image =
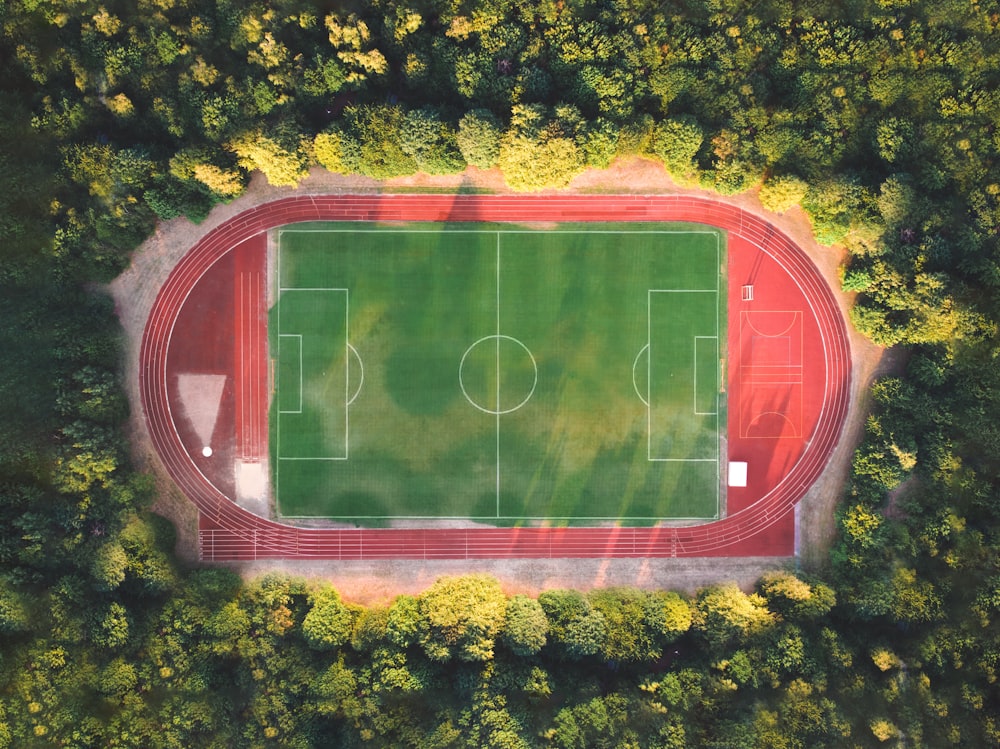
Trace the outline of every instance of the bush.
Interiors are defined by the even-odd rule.
[[[807,185],[803,180],[793,176],[779,176],[766,179],[760,189],[758,196],[764,209],[775,213],[783,213],[796,205],[800,204],[806,193]]]
[[[693,117],[679,117],[665,120],[656,126],[652,144],[653,152],[663,163],[667,171],[678,183],[689,185],[697,182],[697,169],[694,160],[704,140],[704,131]]]
[[[462,155],[466,162],[480,169],[489,169],[496,165],[499,155],[502,131],[500,123],[492,113],[486,110],[478,109],[469,112],[460,119],[456,140]]]

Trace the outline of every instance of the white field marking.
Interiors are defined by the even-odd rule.
[[[741,319],[745,325],[751,328],[758,336],[765,337],[779,337],[783,336],[789,332],[801,318],[801,310],[740,310]],[[760,316],[771,313],[776,314],[788,314],[792,316],[788,326],[778,333],[771,334],[761,332],[752,321],[752,316]]]
[[[299,384],[298,395],[298,406],[297,410],[278,410],[278,414],[301,414],[303,401],[303,375],[302,334],[283,334],[279,333],[279,358],[280,356],[280,339],[284,338],[297,339],[298,363]],[[281,386],[280,380],[278,385]]]
[[[714,236],[716,241],[717,259],[716,266],[719,267],[719,257],[721,242],[721,230],[600,230],[584,229],[562,230],[558,228],[545,232],[549,234],[570,235],[605,235],[614,236],[637,235],[707,235]],[[436,226],[424,229],[418,229],[410,227],[393,229],[389,228],[361,228],[355,225],[349,228],[329,227],[311,229],[295,228],[278,230],[279,243],[277,276],[280,284],[280,237],[286,233],[300,233],[304,234],[317,233],[359,234],[368,233],[403,234],[440,233],[438,226],[445,222],[434,222]],[[448,231],[454,234],[496,234],[498,247],[497,256],[497,297],[498,301],[497,312],[499,333],[499,318],[500,314],[499,303],[500,290],[499,285],[499,248],[501,236],[505,234],[518,235],[537,235],[539,230],[524,229],[498,230],[494,229],[482,230],[461,229]],[[601,520],[614,519],[609,516],[597,516],[591,517],[573,516],[527,517],[515,516],[525,520]],[[454,519],[468,519],[461,517],[450,518],[446,516],[363,516],[353,515],[342,517],[397,519],[419,519],[423,517],[429,518]],[[499,418],[501,414],[497,412],[497,518],[509,516],[499,516],[499,497],[500,475],[499,446]],[[719,294],[719,270],[717,274],[717,284],[716,289],[696,290],[691,289],[657,290],[655,291],[700,292],[712,292]],[[671,517],[670,520],[706,520],[717,519],[719,516],[717,512],[715,516],[707,517],[677,518]],[[516,339],[512,339],[524,347],[531,357],[536,372],[536,381],[532,388],[532,394],[537,383],[537,365],[532,354],[523,343]],[[715,459],[683,459],[686,462],[719,462]],[[490,412],[476,405],[464,390],[463,385],[463,393],[469,402],[481,411]],[[629,518],[636,520],[658,520],[663,518],[657,517],[643,517]],[[523,402],[513,409],[502,411],[508,413],[524,405],[531,396],[530,394]],[[681,459],[648,459],[659,462],[675,462]],[[649,381],[649,363],[647,359],[647,389]],[[279,451],[280,451],[280,430],[277,430]],[[315,516],[283,516],[291,518],[299,517],[306,518]],[[719,322],[717,310],[716,327],[718,331]],[[365,224],[369,222],[351,222],[355,224]],[[647,440],[647,454],[649,454],[649,440]],[[647,324],[647,341],[649,338],[649,328]],[[499,393],[496,405],[499,411]],[[282,290],[305,290],[292,288]],[[652,424],[647,424],[650,432]],[[336,290],[323,288],[318,290]],[[278,317],[280,327],[280,309]],[[717,432],[721,443],[721,435]],[[499,376],[497,380],[499,390]],[[641,393],[637,393],[642,400]],[[499,349],[499,337],[497,345]],[[499,367],[499,355],[497,359]]]
[[[279,456],[278,461],[345,461],[349,459],[346,455],[344,456],[322,457],[295,457]]]
[[[282,255],[281,230],[276,231],[276,240],[275,277],[271,281],[274,304],[277,308],[276,315],[277,351],[276,355],[280,364],[281,348],[281,279],[281,259]],[[276,510],[280,505],[280,459],[275,459],[273,468],[274,476],[275,504]],[[275,447],[274,454],[276,458],[281,455],[280,424],[280,410],[275,417]],[[280,398],[280,393],[275,393],[275,399]],[[300,384],[300,407],[302,388]],[[301,355],[301,341],[298,348]],[[300,374],[302,368],[300,362]]]
[[[507,335],[489,335],[479,339],[469,346],[464,353],[460,362],[459,371],[459,383],[463,394],[469,404],[483,413],[499,416],[511,413],[520,409],[530,400],[537,386],[538,372],[537,362],[528,347],[518,339]],[[492,339],[496,339],[498,350],[500,339],[508,340],[520,346],[528,356],[533,366],[534,372],[534,381],[527,395],[517,404],[511,408],[503,409],[496,408],[494,409],[486,408],[476,402],[474,398],[469,394],[464,385],[464,380],[462,376],[462,369],[469,354],[476,346]],[[497,367],[497,376],[499,376],[499,367]]]
[[[812,319],[817,321],[817,326],[822,348],[824,365],[823,372],[825,379],[829,377],[830,367],[830,353],[829,348],[826,344],[826,337],[823,325],[819,324],[819,320],[811,294],[804,289],[797,275],[790,270],[788,265],[772,254],[766,246],[748,237],[743,238],[764,253],[784,271],[787,277],[791,278],[796,287],[805,301],[812,315]],[[824,396],[815,424],[824,423],[828,404],[827,400]],[[786,475],[793,473],[802,461],[805,460],[810,451],[804,450],[797,461],[788,471]],[[815,264],[796,244],[792,243],[805,259],[808,267],[815,268]],[[822,392],[826,393],[826,381]],[[743,429],[741,423],[741,434]]]
[[[685,459],[673,458],[649,458],[650,462],[662,462],[666,463],[671,462],[696,463],[713,463],[718,461],[718,457],[714,458],[689,458]]]
[[[266,407],[262,411],[260,407],[261,397],[261,388],[266,386],[266,382],[262,382],[258,377],[254,376],[251,379],[252,405],[254,420],[253,460],[260,460],[266,451],[266,443],[263,445],[259,444],[259,440],[266,431],[264,426],[266,419]],[[259,301],[257,305],[251,305],[249,320],[250,328],[253,333],[251,338],[253,350],[252,355],[252,364],[266,359],[266,332],[264,341],[265,351],[260,351],[261,342],[260,336],[256,334],[256,324]],[[254,282],[252,287],[255,294],[262,293],[265,285],[260,277],[260,273],[254,271],[253,276]],[[253,370],[256,376],[256,365]]]
[[[346,288],[330,287],[281,287],[278,291],[285,292],[293,292],[297,291],[310,292],[333,292],[331,291],[346,292],[350,290]]]
[[[647,399],[648,395],[648,375],[647,378],[647,396],[644,397],[638,385],[636,377],[636,372],[640,359],[644,353],[648,352],[649,346],[648,342],[638,353],[633,363],[632,374],[634,389],[639,398],[648,409],[649,407],[649,403]],[[648,374],[648,361],[647,363],[647,376]]]
[[[356,514],[340,515],[291,515],[279,513],[280,518],[292,520],[314,520],[318,519],[341,520],[386,520],[390,521],[427,520],[462,521],[485,519],[536,521],[540,522],[561,520],[570,521],[666,521],[672,523],[692,521],[708,521],[720,519],[718,515],[706,516],[628,516],[623,518],[618,516],[512,516],[502,515],[497,517],[486,515],[463,516],[449,515],[360,515]],[[366,529],[349,529],[353,531],[362,531]],[[468,530],[465,528],[458,528],[454,530]]]
[[[358,364],[360,372],[360,380],[356,390],[347,403],[348,406],[352,405],[360,394],[364,381],[364,368],[363,361],[354,346],[349,343],[347,345],[354,358]]]
[[[652,407],[648,405],[651,400],[649,393],[652,381],[651,374],[651,364],[652,356],[648,355],[647,360],[647,459],[651,462],[702,462],[719,461],[718,455],[721,454],[721,437],[719,437],[719,425],[716,426],[717,440],[717,456],[713,458],[690,458],[686,459],[670,458],[656,458],[652,456]],[[651,346],[651,298],[653,293],[705,293],[717,295],[716,312],[716,336],[700,336],[707,338],[718,338],[718,290],[650,289],[647,293],[647,348]],[[717,415],[715,414],[699,414],[703,415]]]
[[[802,334],[802,328],[800,326],[798,338],[799,356],[799,364],[777,365],[771,365],[772,369],[779,368],[784,369],[790,373],[798,375],[797,379],[789,381],[761,381],[744,379],[744,370],[757,368],[753,364],[745,365],[740,361],[740,384],[751,386],[766,386],[799,387],[798,394],[800,420],[798,424],[782,414],[793,428],[793,438],[801,438],[802,427],[801,423],[802,403],[803,392],[801,388],[804,377],[804,344]],[[776,335],[769,335],[761,332],[753,323],[750,318],[750,311],[741,310],[739,331],[740,341],[740,352],[744,349],[743,331],[747,327],[755,334],[761,337],[770,338],[781,337],[790,332],[799,321],[804,326],[802,310],[761,310],[761,312],[770,312],[792,315],[792,320],[786,328]],[[747,433],[763,414],[756,415],[745,425],[743,411],[740,407],[739,426],[740,437],[744,439],[774,439],[770,437],[753,437]],[[787,269],[773,257],[769,255],[779,266],[788,273]],[[824,346],[824,358],[829,357]],[[761,365],[760,369],[767,369],[769,365]],[[825,398],[822,408],[826,408]],[[811,308],[811,300],[807,298]],[[741,401],[743,392],[741,388]]]
[[[344,412],[345,448],[343,456],[304,457],[294,456],[284,456],[280,455],[281,414],[286,413],[290,415],[295,412],[279,411],[279,417],[276,430],[278,444],[276,450],[277,462],[286,461],[318,460],[323,461],[341,461],[349,459],[349,402],[350,398],[349,387],[350,345],[347,341],[349,322],[349,290],[345,288],[317,289],[284,289],[283,292],[298,291],[327,292],[343,292],[344,296],[345,312],[344,330],[345,340],[345,352],[344,363],[345,369]],[[280,333],[280,305],[279,308],[279,358],[280,356],[280,342],[282,338],[291,337],[299,337],[300,369],[300,414],[304,409],[304,376],[302,362],[302,352],[304,345],[301,334]],[[278,484],[277,467],[275,482]]]
[[[501,239],[499,231],[496,236],[496,261],[495,265],[496,283],[496,335],[495,382],[496,440],[495,449],[496,471],[496,507],[495,514],[499,519],[500,513],[501,471],[500,450],[500,417],[501,413],[500,388],[500,346],[501,324],[500,301],[500,263]],[[537,364],[535,370],[537,383]]]
[[[697,415],[718,416],[718,410],[706,412],[698,411],[697,406],[697,391],[698,375],[697,366],[698,340],[714,340],[716,343],[716,352],[715,361],[718,362],[718,343],[719,337],[717,336],[694,336],[694,354],[693,399],[694,403],[693,408],[693,413]],[[714,389],[717,394],[718,391],[718,382],[719,378],[718,365],[716,367],[715,380],[716,384]]]
[[[327,228],[306,229],[296,228],[279,230],[279,236],[286,234],[356,233],[361,234],[376,234],[380,233],[399,234],[441,233],[454,234],[541,234],[580,235],[588,234],[599,235],[713,235],[717,237],[723,230],[609,230],[561,229],[543,230],[519,229],[451,229],[443,230],[439,228],[363,228],[354,227],[348,228],[331,227]],[[413,224],[429,223],[439,227],[449,222],[432,222],[414,221]],[[657,223],[655,220],[644,223]],[[348,223],[366,223],[352,221]],[[494,222],[500,224],[509,222]]]
[[[350,444],[350,421],[349,417],[350,409],[350,385],[349,324],[350,310],[349,291],[345,291],[345,313],[344,326],[345,348],[345,405],[344,409],[345,429],[345,458],[349,458]]]

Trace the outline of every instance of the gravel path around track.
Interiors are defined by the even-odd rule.
[[[439,178],[422,175],[380,183],[365,178],[340,176],[316,169],[296,190],[272,188],[257,174],[245,194],[228,205],[217,207],[200,226],[181,218],[161,224],[154,235],[136,252],[131,267],[109,286],[127,337],[125,366],[128,391],[133,407],[128,432],[138,465],[156,474],[161,491],[153,510],[173,520],[178,528],[178,554],[189,563],[197,560],[197,512],[171,482],[155,454],[143,421],[139,399],[138,354],[143,328],[157,292],[177,262],[205,234],[228,219],[252,207],[290,195],[317,194],[375,194],[385,192],[507,192],[497,172],[480,172],[471,168],[461,175]],[[747,588],[764,570],[787,565],[793,560],[765,558],[723,559],[686,559],[644,560],[518,560],[403,562],[286,562],[244,563],[234,566],[249,575],[275,569],[332,579],[347,598],[360,601],[381,601],[396,592],[418,592],[440,575],[485,570],[497,576],[510,591],[536,592],[549,587],[590,587],[627,584],[689,590],[714,582],[733,580]],[[883,357],[883,351],[850,330],[854,371],[852,404],[842,439],[825,471],[800,504],[800,561],[807,569],[822,566],[834,532],[833,510],[840,497],[856,442],[863,430],[865,411],[860,407],[872,377],[893,364],[894,357]],[[717,198],[707,191],[682,189],[674,186],[661,168],[650,161],[631,159],[618,162],[608,170],[588,172],[577,179],[569,190],[554,194],[678,194]],[[725,201],[764,216],[803,248],[835,290],[839,285],[837,271],[842,252],[815,244],[805,213],[795,208],[784,216],[766,215],[753,194],[744,194]],[[850,299],[838,293],[838,302],[845,311]]]

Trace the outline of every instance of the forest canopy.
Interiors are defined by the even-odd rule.
[[[1000,742],[1000,460],[1000,245],[1000,5],[994,0],[865,1],[423,0],[337,4],[287,0],[248,4],[229,0],[10,0],[0,6],[0,394],[0,747],[527,746],[560,747],[992,746]],[[751,592],[720,583],[693,596],[629,589],[507,596],[490,577],[451,578],[381,607],[357,607],[327,585],[271,575],[246,584],[224,569],[186,569],[173,558],[174,529],[148,510],[158,486],[133,466],[126,440],[121,331],[101,284],[118,275],[159,221],[184,216],[196,221],[243,192],[252,172],[292,189],[315,167],[374,178],[496,169],[515,191],[553,190],[620,157],[660,163],[675,182],[727,195],[755,191],[765,211],[806,210],[818,241],[847,249],[841,276],[855,328],[880,345],[900,347],[900,367],[870,389],[868,418],[837,513],[838,536],[826,565],[765,576]]]

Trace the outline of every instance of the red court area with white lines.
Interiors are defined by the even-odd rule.
[[[368,195],[360,196],[295,196],[250,209],[209,232],[179,262],[156,297],[144,332],[140,352],[140,394],[146,422],[154,446],[168,473],[199,510],[199,552],[203,560],[226,561],[278,558],[359,560],[372,559],[608,558],[642,557],[787,556],[794,555],[794,507],[824,469],[837,443],[849,405],[851,359],[845,323],[832,292],[809,258],[786,236],[759,216],[717,201],[681,196],[580,196]],[[268,520],[266,505],[243,500],[259,495],[268,482],[267,414],[269,397],[267,231],[280,225],[317,221],[477,221],[510,222],[680,221],[708,224],[726,230],[728,240],[727,463],[746,464],[746,486],[729,486],[723,516],[718,521],[692,526],[619,527],[305,528]]]

